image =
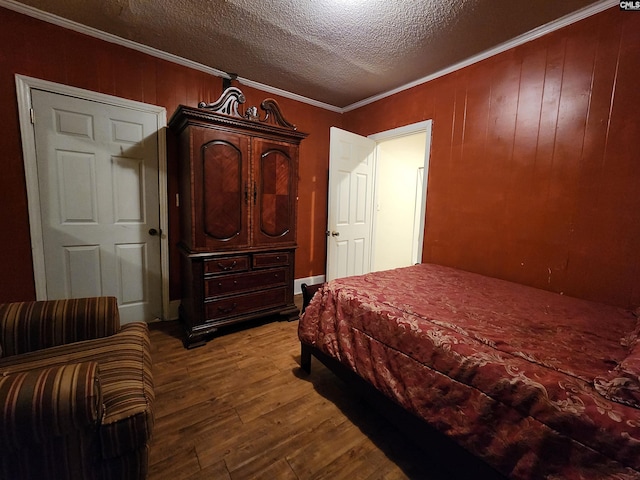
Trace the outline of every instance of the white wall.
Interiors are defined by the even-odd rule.
[[[376,271],[412,265],[412,250],[414,239],[414,223],[416,208],[420,207],[421,198],[416,198],[418,169],[424,166],[425,155],[426,133],[423,132],[383,141],[379,143],[376,155],[377,172],[375,225],[374,223],[372,269]]]

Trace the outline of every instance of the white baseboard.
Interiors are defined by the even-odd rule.
[[[294,295],[301,294],[301,285],[304,283],[311,285],[320,284],[325,282],[325,276],[323,275],[308,277],[294,280]]]

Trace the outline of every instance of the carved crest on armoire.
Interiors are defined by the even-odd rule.
[[[293,301],[294,264],[296,243],[298,170],[299,144],[308,135],[297,131],[296,127],[285,119],[277,102],[272,99],[265,99],[260,106],[240,110],[246,99],[237,87],[228,87],[216,102],[209,104],[202,102],[197,107],[179,106],[169,121],[169,126],[176,135],[179,151],[181,232],[180,237],[182,298],[179,316],[185,329],[185,346],[189,348],[202,345],[219,327],[260,317],[279,314],[289,319],[297,318],[298,310]]]

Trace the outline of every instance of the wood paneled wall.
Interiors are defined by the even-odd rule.
[[[432,118],[433,127],[423,259],[571,295],[624,306],[640,306],[640,78],[640,15],[616,7],[456,72],[345,114],[345,128],[366,135]]]
[[[3,268],[0,277],[0,302],[35,299],[24,169],[21,149],[14,75],[20,74],[165,107],[169,118],[179,104],[196,105],[200,101],[215,101],[223,90],[220,78],[175,64],[129,49],[80,34],[4,9],[0,8],[0,104],[2,111],[0,118],[0,150],[1,154],[0,195],[0,264]],[[300,152],[299,217],[299,248],[296,257],[296,279],[321,274],[324,270],[326,211],[326,190],[329,143],[329,126],[341,126],[343,115],[242,86],[248,105],[258,105],[266,96],[278,99],[287,119],[296,124],[300,130],[311,134],[302,144]],[[178,258],[176,245],[178,237],[178,212],[173,199],[177,190],[177,172],[173,144],[168,139],[168,178],[170,226],[169,238],[170,246],[171,299],[180,298]]]
[[[434,119],[423,259],[573,295],[626,306],[640,304],[640,156],[636,143],[640,136],[640,15],[612,9],[454,73],[342,115],[276,96],[289,120],[311,135],[302,143],[301,154],[297,278],[324,274],[329,126],[336,125],[365,135],[428,119]],[[0,281],[0,301],[33,299],[34,291],[26,193],[17,114],[14,74],[18,73],[165,107],[169,117],[177,105],[216,100],[221,90],[221,79],[67,30],[0,8],[0,82],[2,174],[0,178],[0,264],[4,266]],[[171,298],[180,298],[176,249],[178,211],[170,201]],[[173,198],[177,188],[175,157],[169,140],[169,199]],[[258,104],[268,94],[243,86],[248,104]]]

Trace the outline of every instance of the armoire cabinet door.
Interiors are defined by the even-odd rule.
[[[193,128],[193,146],[199,151],[194,153],[195,164],[193,169],[196,195],[194,205],[201,207],[201,212],[195,212],[196,222],[202,222],[201,228],[195,228],[202,235],[196,245],[208,249],[228,249],[249,246],[249,205],[251,201],[249,179],[249,142],[246,136],[204,128]]]
[[[255,137],[252,144],[253,176],[255,202],[253,209],[252,227],[253,233],[253,246],[296,244],[296,228],[297,176],[297,148],[285,143],[277,143]]]

